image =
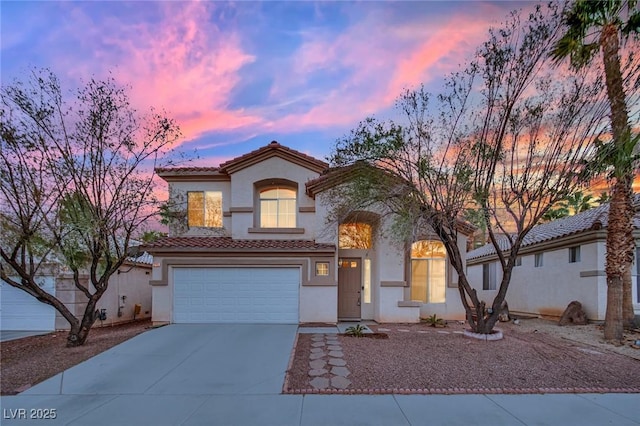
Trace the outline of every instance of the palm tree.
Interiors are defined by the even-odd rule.
[[[633,155],[636,138],[632,138],[628,117],[628,109],[623,83],[619,53],[621,40],[627,40],[630,34],[640,32],[640,12],[637,8],[637,0],[576,0],[566,11],[564,17],[566,32],[556,44],[551,54],[557,63],[568,57],[573,68],[577,69],[588,65],[600,50],[604,68],[606,87],[611,113],[611,122],[614,150],[616,155],[611,156],[614,170],[614,178],[609,213],[606,263],[607,285],[607,305],[605,331],[605,340],[615,343],[622,343],[624,322],[623,309],[624,279],[631,267],[634,247],[632,219],[633,211],[631,204],[631,186],[633,178]],[[631,304],[631,316],[634,309]]]
[[[567,207],[571,209],[573,215],[583,212],[592,208],[593,206],[593,196],[590,194],[585,194],[581,191],[576,191],[575,193],[569,194],[566,198],[566,203]]]

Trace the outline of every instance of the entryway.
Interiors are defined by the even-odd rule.
[[[341,320],[359,320],[361,317],[361,297],[362,275],[362,260],[359,258],[339,258],[338,263],[338,318]]]

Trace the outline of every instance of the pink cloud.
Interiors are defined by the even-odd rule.
[[[153,4],[160,6],[160,20],[156,22],[140,21],[134,24],[121,21],[114,17],[108,17],[99,22],[94,22],[78,9],[73,10],[75,27],[88,28],[88,32],[84,36],[93,40],[92,44],[103,47],[94,49],[94,54],[99,60],[91,63],[115,64],[114,73],[120,82],[132,85],[132,102],[141,110],[145,110],[150,106],[166,110],[171,117],[177,120],[187,142],[214,130],[225,131],[258,124],[262,119],[241,109],[229,108],[231,93],[240,82],[239,72],[242,67],[254,61],[254,56],[244,51],[241,45],[240,35],[233,31],[221,31],[210,19],[216,4],[212,2],[166,2]],[[93,73],[102,74],[104,69],[94,70],[78,69],[74,72],[84,77]]]

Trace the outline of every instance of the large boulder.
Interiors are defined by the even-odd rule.
[[[587,318],[585,313],[580,302],[576,301],[571,301],[563,313],[559,321],[559,326],[570,325],[587,325]]]

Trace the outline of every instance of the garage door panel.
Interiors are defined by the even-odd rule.
[[[173,273],[174,283],[174,322],[179,323],[206,322],[260,323],[298,323],[300,272],[298,268],[212,268],[175,268]]]

